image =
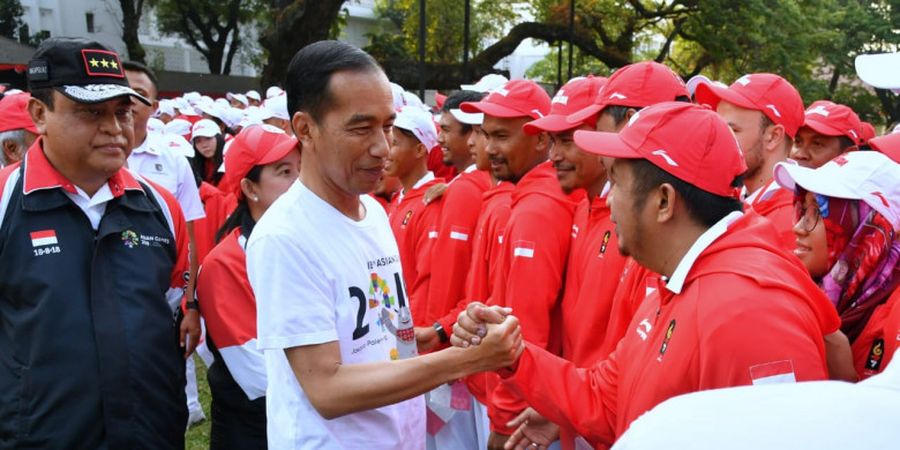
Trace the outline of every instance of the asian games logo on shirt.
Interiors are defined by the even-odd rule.
[[[148,247],[160,247],[170,244],[170,239],[165,237],[149,235],[139,234],[132,230],[126,230],[121,233],[121,239],[124,245],[130,249],[137,247],[138,245]]]
[[[136,247],[139,243],[139,239],[137,233],[131,230],[126,230],[121,233],[121,239],[126,247],[131,248]]]

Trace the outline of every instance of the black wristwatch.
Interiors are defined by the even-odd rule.
[[[446,331],[443,327],[439,322],[435,322],[432,326],[435,330],[438,336],[441,343],[446,343],[450,340],[448,335]]]
[[[199,312],[199,306],[198,302],[196,300],[192,301],[185,302],[185,308],[189,310],[198,310]]]

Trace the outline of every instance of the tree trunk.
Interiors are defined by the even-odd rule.
[[[268,60],[262,72],[261,83],[263,88],[273,85],[282,85],[290,62],[296,52],[308,44],[328,38],[331,26],[337,18],[344,0],[295,0],[280,10],[275,10],[276,16],[272,27],[260,37],[260,43],[268,52]]]
[[[144,0],[119,0],[120,5],[123,13],[123,38],[128,54],[128,59],[142,63],[145,63],[146,53],[139,40],[138,34],[140,19],[141,18]]]

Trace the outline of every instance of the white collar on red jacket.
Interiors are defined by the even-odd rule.
[[[414,190],[435,179],[434,173],[430,171],[427,171],[426,174],[415,183],[411,190]],[[406,190],[402,188],[398,195],[398,200],[397,198],[398,203],[402,201],[404,194],[405,196]]]
[[[670,291],[676,294],[680,294],[687,276],[700,254],[710,246],[713,242],[724,234],[730,225],[742,217],[744,213],[737,211],[733,211],[719,221],[698,237],[698,238],[689,249],[677,266],[672,275],[666,282],[666,288]]]

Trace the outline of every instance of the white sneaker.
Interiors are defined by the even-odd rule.
[[[198,409],[190,411],[187,426],[190,427],[196,424],[203,422],[206,418],[205,414],[203,413],[202,409]]]

